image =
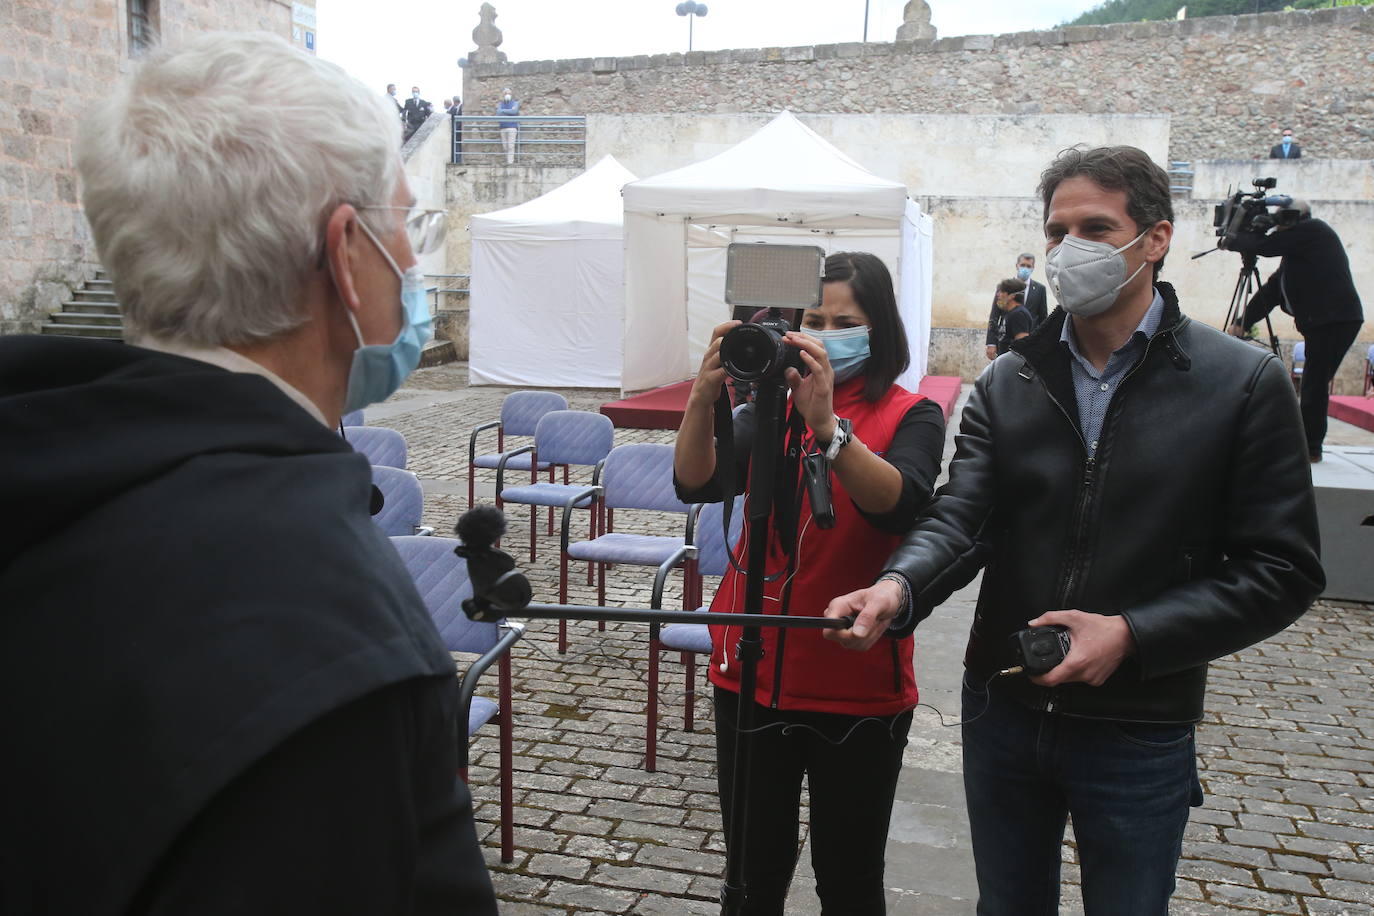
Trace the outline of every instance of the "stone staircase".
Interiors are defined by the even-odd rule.
[[[61,310],[50,315],[50,320],[41,326],[41,333],[68,336],[76,336],[122,340],[122,319],[111,281],[103,269],[97,271],[96,277],[74,292],[71,299],[63,302]]]

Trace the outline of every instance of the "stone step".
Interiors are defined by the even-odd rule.
[[[458,357],[452,340],[431,340],[425,344],[422,350],[419,366],[425,368],[455,361]]]
[[[77,301],[116,303],[115,295],[112,289],[93,289],[88,286],[73,291],[73,299]]]
[[[51,323],[69,325],[83,325],[109,327],[117,330],[122,328],[122,320],[120,315],[73,311],[63,311],[50,314]]]
[[[92,282],[112,282],[107,271],[103,268],[97,268],[95,278]]]
[[[74,336],[115,340],[122,340],[121,328],[103,325],[46,323],[40,327],[40,333],[61,336]]]
[[[115,315],[121,315],[121,310],[119,304],[113,301],[99,300],[72,299],[61,303],[63,311]]]
[[[103,271],[94,279],[88,280],[85,285],[88,288],[107,290],[113,291],[113,283],[112,279],[103,276]]]

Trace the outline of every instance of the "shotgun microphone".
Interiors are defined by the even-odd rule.
[[[506,531],[507,524],[503,512],[491,506],[476,506],[460,516],[454,530],[463,543],[453,550],[467,561],[469,577],[473,587],[473,595],[462,603],[464,612],[471,620],[490,621],[526,607],[532,599],[532,589],[526,577],[515,568],[515,562],[510,555],[493,546]]]

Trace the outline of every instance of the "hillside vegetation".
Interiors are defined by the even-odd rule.
[[[1187,7],[1186,18],[1280,11],[1287,9],[1310,9],[1337,6],[1370,5],[1374,0],[1276,0],[1181,0],[1104,0],[1106,1],[1061,25],[1097,25],[1113,23],[1174,19],[1182,5]]]

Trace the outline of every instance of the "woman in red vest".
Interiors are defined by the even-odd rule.
[[[894,384],[908,364],[908,345],[886,266],[873,254],[846,251],[826,258],[821,308],[805,311],[802,329],[783,338],[800,352],[808,374],[786,369],[792,437],[806,453],[829,456],[835,524],[826,530],[813,523],[808,499],[795,514],[797,479],[778,481],[766,572],[778,575],[765,585],[764,612],[821,617],[831,597],[873,584],[890,552],[931,494],[943,451],[945,417],[937,404]],[[763,628],[764,654],[759,664],[746,842],[746,913],[781,914],[798,852],[800,789],[804,775],[808,783],[813,868],[824,913],[879,914],[884,913],[884,852],[895,789],[917,693],[912,664],[913,637],[881,640],[865,653],[850,652],[813,630]],[[730,475],[718,473],[713,442],[713,407],[728,376],[720,359],[720,338],[739,321],[717,326],[694,384],[676,443],[675,472],[679,497],[688,502],[722,501]],[[715,688],[718,778],[728,835],[740,666],[734,655],[740,628],[713,625],[710,676]],[[710,611],[725,614],[742,609],[746,576],[732,568],[721,581]],[[753,442],[754,414],[750,403],[735,416],[735,443]],[[735,492],[745,491],[749,451],[740,446],[733,477]],[[746,564],[747,530],[735,552],[741,568]]]

